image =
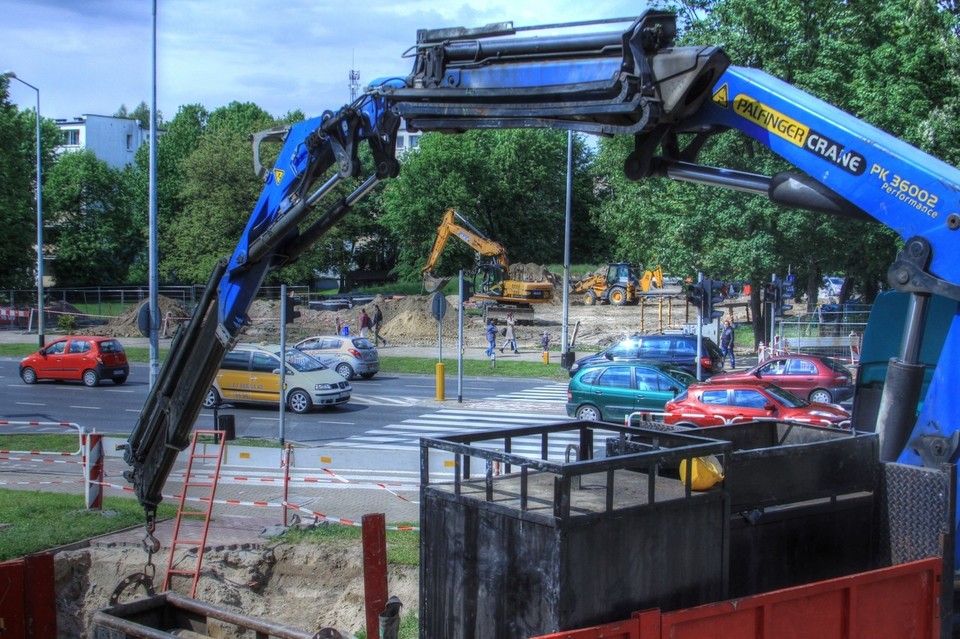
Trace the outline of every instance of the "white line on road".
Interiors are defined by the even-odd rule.
[[[90,406],[80,406],[72,405],[68,408],[79,409],[96,410],[100,410],[101,408],[102,407]]]
[[[46,404],[45,403],[25,402],[15,402],[16,405],[40,406],[46,406]]]

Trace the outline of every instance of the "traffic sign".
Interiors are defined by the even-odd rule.
[[[448,306],[445,296],[439,292],[433,294],[431,301],[431,307],[433,315],[437,321],[442,321]]]

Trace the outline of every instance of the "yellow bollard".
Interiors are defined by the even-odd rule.
[[[549,351],[544,350],[542,358],[543,358],[543,364],[547,365],[548,364],[550,363],[550,358]]]
[[[435,369],[436,379],[436,395],[435,397],[436,401],[445,401],[445,384],[444,369],[445,367],[443,362],[438,362]]]

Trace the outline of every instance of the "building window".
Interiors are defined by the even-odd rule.
[[[126,147],[128,151],[132,150],[133,144],[133,138],[132,134],[127,134],[126,137]]]
[[[80,133],[79,129],[63,129],[61,132],[61,144],[64,146],[79,146],[80,142]]]

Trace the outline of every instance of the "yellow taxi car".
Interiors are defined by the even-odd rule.
[[[239,344],[226,355],[213,384],[204,400],[204,407],[213,408],[222,402],[262,404],[278,404],[280,397],[280,345]],[[306,413],[314,407],[333,406],[348,402],[352,392],[351,384],[336,372],[305,353],[288,347],[285,359],[286,405],[293,413]]]

